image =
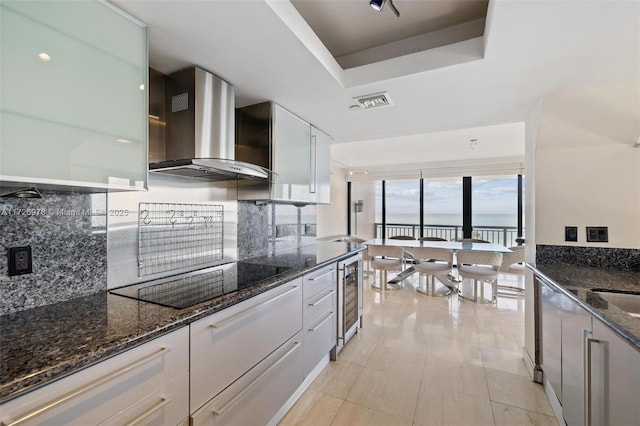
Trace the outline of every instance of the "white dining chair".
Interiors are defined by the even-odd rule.
[[[370,257],[370,266],[375,271],[379,271],[380,279],[378,286],[375,282],[371,284],[374,289],[380,289],[381,291],[398,289],[399,287],[390,287],[387,280],[388,271],[398,271],[402,272],[404,269],[404,264],[403,260],[404,256],[404,251],[403,247],[396,246],[378,245],[370,244],[368,247],[368,253]]]
[[[472,300],[478,304],[478,297],[477,284],[480,283],[480,299],[479,303],[495,303],[497,299],[497,284],[499,272],[499,268],[502,263],[502,253],[489,252],[483,251],[461,250],[456,253],[458,273],[462,279],[473,279],[473,295]],[[484,284],[487,280],[492,283],[492,291],[491,298],[486,302],[484,296]],[[463,299],[468,299],[462,293],[459,289],[459,296]]]
[[[404,260],[405,262],[410,264],[414,263],[414,260],[413,249],[404,248]],[[406,235],[395,235],[389,237],[390,240],[394,240],[415,241],[415,237]]]
[[[511,253],[504,253],[503,256],[502,263],[499,269],[499,272],[505,274],[512,274],[518,276],[522,276],[525,272],[525,268],[524,264],[525,260],[525,246],[510,246]],[[498,287],[498,293],[504,296],[513,297],[522,297],[524,294],[524,287],[503,285],[499,284]]]
[[[448,296],[454,288],[451,284],[450,274],[452,270],[453,260],[453,251],[445,248],[421,247],[417,247],[413,249],[413,254],[416,262],[414,269],[419,273],[417,293],[433,296]],[[435,286],[436,276],[448,277],[449,285],[444,284],[449,290],[446,294],[436,293]],[[426,282],[423,286],[423,280],[426,275]]]

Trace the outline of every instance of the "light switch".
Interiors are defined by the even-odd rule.
[[[608,227],[586,227],[587,242],[608,242]]]
[[[565,241],[572,242],[577,242],[578,240],[578,227],[576,226],[566,226],[565,229]]]

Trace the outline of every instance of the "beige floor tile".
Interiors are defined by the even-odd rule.
[[[366,363],[365,367],[369,369],[381,371],[400,377],[408,376],[411,377],[419,377],[423,371],[426,355],[426,349],[420,352],[412,351],[405,351],[400,348],[396,348],[378,345]]]
[[[406,419],[412,422],[420,386],[420,381],[421,375],[409,376],[399,376],[381,371],[364,368],[356,383],[347,396],[345,400],[355,403],[377,410],[395,417]]]
[[[330,363],[282,421],[282,425],[300,424],[365,425],[427,425],[440,424],[461,426],[486,424],[541,425],[555,424],[553,413],[541,386],[531,382],[521,359],[524,342],[524,299],[508,299],[499,297],[495,305],[482,305],[460,300],[456,295],[446,298],[429,297],[416,293],[417,276],[404,281],[404,289],[378,293],[366,285],[364,291],[364,328],[352,338],[338,356],[338,361]],[[518,277],[501,277],[501,283],[518,283]]]
[[[492,402],[492,407],[496,426],[525,426],[529,425],[540,426],[558,426],[558,423],[555,417],[550,416],[509,406],[494,402]]]
[[[445,362],[441,359],[427,357],[422,378],[421,389],[427,389],[444,393],[450,391],[454,391],[489,400],[489,392],[484,368],[477,366],[453,361]]]
[[[453,391],[443,392],[427,388],[421,390],[419,397],[414,421],[414,425],[442,425],[471,426],[494,425],[491,403],[488,399]]]
[[[361,405],[345,401],[338,412],[331,426],[411,426],[413,421],[395,417]]]
[[[527,369],[522,358],[522,351],[511,351],[493,347],[481,347],[481,350],[484,367],[524,376],[529,377]]]
[[[315,380],[310,387],[316,391],[325,393],[343,399],[347,396],[349,392],[356,382],[364,367],[358,365],[339,360],[338,361],[329,363]]]
[[[518,335],[514,335],[511,333],[505,332],[501,330],[478,328],[477,333],[479,345],[483,348],[497,348],[512,351],[521,351],[524,340],[523,332]]]
[[[508,405],[527,410],[552,416],[553,412],[542,386],[533,382],[527,377],[521,375],[485,368],[490,396],[492,401]]]
[[[481,367],[483,366],[480,346],[471,342],[460,341],[447,338],[435,337],[430,338],[430,346],[428,350],[428,356],[434,358],[439,358],[445,360],[476,365]]]
[[[313,388],[309,388],[302,396],[280,423],[281,426],[327,426],[331,424],[344,400],[328,394],[314,390]]]
[[[362,366],[364,366],[371,355],[380,339],[371,339],[363,336],[364,333],[358,333],[351,338],[338,355],[338,360]]]

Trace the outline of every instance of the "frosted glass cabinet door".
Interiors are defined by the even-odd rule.
[[[274,179],[275,183],[272,187],[273,198],[282,200],[303,201],[314,201],[310,191],[311,159],[311,125],[307,123],[274,103],[273,136],[274,140],[273,167],[277,175]]]
[[[102,188],[146,189],[147,171],[147,90],[148,86],[147,27],[105,2],[99,1],[1,1],[0,5],[0,52],[2,59],[2,72],[0,78],[0,180]]]

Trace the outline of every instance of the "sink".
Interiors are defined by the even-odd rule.
[[[621,309],[625,311],[630,315],[635,317],[640,318],[640,292],[611,290],[603,289],[593,289],[592,292],[596,294],[601,298]]]

